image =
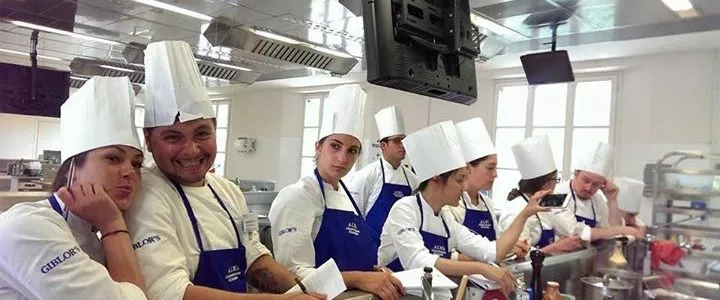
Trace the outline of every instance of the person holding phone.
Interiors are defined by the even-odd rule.
[[[458,205],[450,208],[457,221],[474,233],[482,236],[494,242],[500,234],[497,230],[498,219],[495,213],[492,199],[482,193],[492,189],[494,181],[497,176],[497,152],[484,123],[480,117],[469,119],[455,124],[468,170],[468,176],[464,186],[464,191]],[[512,253],[516,254],[518,258],[524,258],[529,250],[529,246],[526,240],[518,240],[514,245]]]
[[[530,200],[531,196],[543,191],[547,194],[554,190],[559,179],[551,148],[547,136],[534,136],[511,147],[521,176],[518,186],[509,193],[507,198],[510,202],[502,211],[500,219],[500,227],[503,232],[513,223],[524,205]],[[579,236],[565,236],[556,230],[555,217],[558,212],[538,212],[533,217],[528,219],[520,238],[528,241],[530,245],[542,249],[545,253],[552,254],[570,252],[580,248],[582,244]],[[556,235],[561,235],[560,239],[556,241]]]
[[[613,150],[611,146],[600,142],[594,149],[593,153],[585,158],[575,170],[573,178],[568,182],[563,183],[558,187],[557,192],[562,193],[567,193],[563,212],[558,214],[557,225],[562,228],[563,232],[579,235],[583,241],[588,242],[611,238],[622,235],[632,236],[636,238],[643,238],[645,234],[642,228],[627,226],[623,225],[617,199],[619,188],[609,179],[612,170],[613,160]]]
[[[526,219],[537,212],[547,210],[538,206],[537,201],[547,192],[541,192],[531,196],[526,206],[519,211],[518,217],[503,235],[494,242],[474,233],[457,221],[446,206],[457,206],[464,189],[464,185],[468,172],[454,124],[450,121],[438,123],[408,135],[403,141],[420,182],[417,194],[400,199],[391,209],[381,235],[381,243],[378,253],[378,264],[386,266],[396,271],[427,267],[433,267],[448,276],[457,276],[480,274],[499,285],[505,294],[514,287],[514,278],[506,268],[497,267],[493,262],[502,260],[511,251],[522,229]],[[456,258],[451,257],[451,252],[454,248],[460,253]]]

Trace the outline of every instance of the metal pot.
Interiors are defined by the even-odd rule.
[[[617,269],[600,269],[599,271],[601,275],[608,275],[613,276],[622,280],[632,285],[632,289],[631,294],[638,299],[642,299],[643,295],[642,287],[643,285],[643,274],[627,270]]]
[[[583,300],[613,300],[638,299],[632,296],[632,285],[611,275],[604,275],[603,278],[597,277],[584,277],[580,279],[583,284]]]

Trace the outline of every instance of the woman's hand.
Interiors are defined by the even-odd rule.
[[[523,210],[528,217],[533,215],[539,212],[546,212],[550,210],[549,208],[540,206],[540,200],[545,196],[551,193],[551,190],[542,190],[533,194],[528,200],[528,202]]]
[[[506,268],[498,267],[491,267],[486,274],[481,274],[491,280],[496,282],[501,285],[501,290],[503,294],[508,295],[514,289],[516,280],[512,274]]]
[[[105,233],[117,230],[125,230],[127,229],[120,210],[113,200],[105,191],[104,187],[99,184],[87,184],[75,183],[69,188],[63,187],[58,190],[58,194],[70,212],[98,228],[101,233]]]
[[[514,246],[513,247],[513,253],[517,255],[517,260],[521,260],[524,259],[529,251],[529,245],[527,241],[525,240],[518,240]]]

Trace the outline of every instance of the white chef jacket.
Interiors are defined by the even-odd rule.
[[[334,190],[331,184],[324,182],[325,200],[323,198],[319,185],[315,176],[311,175],[300,178],[297,182],[282,189],[274,200],[268,215],[271,225],[271,233],[276,261],[285,266],[287,270],[301,278],[308,276],[315,270],[315,258],[314,241],[317,236],[323,220],[323,215],[326,201],[328,208],[352,212],[358,215],[344,189],[338,184],[338,190]]]
[[[558,227],[556,221],[557,215],[562,213],[562,211],[552,211],[548,212],[540,212],[529,217],[526,222],[522,232],[519,238],[521,240],[527,240],[530,245],[536,245],[540,238],[543,229],[555,229],[556,238],[559,236],[570,236],[569,232]],[[522,197],[517,197],[510,201],[503,209],[500,215],[499,222],[499,228],[500,232],[506,231],[511,225],[515,219],[525,207],[527,203]]]
[[[481,211],[489,211],[491,215],[493,223],[493,228],[496,232],[496,236],[499,237],[498,230],[498,219],[496,214],[494,210],[494,206],[491,198],[483,195],[480,195],[484,201],[485,205],[482,200],[478,200],[478,205],[473,204],[468,193],[464,191],[458,205],[453,207],[447,207],[450,209],[458,223],[463,224],[464,222],[466,207],[467,205],[467,209]]]
[[[575,216],[578,215],[585,218],[593,219],[593,205],[595,210],[596,228],[605,228],[609,227],[608,214],[609,216],[607,200],[602,191],[598,190],[589,200],[582,200],[576,196],[576,201],[574,201],[570,188],[570,182],[564,182],[556,186],[555,193],[559,194],[566,193],[568,194],[563,205],[564,209],[558,216],[556,226],[560,228],[564,232],[570,233],[571,235],[578,234],[583,241],[590,241],[592,228],[586,225],[582,222],[578,222]],[[574,210],[577,205],[577,211]]]
[[[405,269],[410,269],[430,266],[434,266],[439,256],[431,253],[425,246],[421,235],[420,230],[441,236],[447,236],[442,220],[444,219],[448,227],[450,236],[448,240],[448,251],[456,251],[462,253],[482,262],[494,262],[496,258],[496,243],[484,237],[474,234],[467,228],[456,221],[448,206],[442,209],[439,215],[435,215],[431,207],[420,194],[423,216],[423,228],[419,228],[421,224],[420,215],[420,210],[417,204],[416,196],[409,196],[401,198],[391,209],[381,235],[381,244],[378,251],[378,265],[385,266],[398,258]]]
[[[157,166],[153,166],[142,170],[142,187],[132,207],[125,215],[126,221],[146,284],[148,298],[158,300],[182,300],[185,291],[197,271],[200,252],[191,223],[181,197]],[[207,186],[199,187],[183,187],[197,220],[204,250],[214,250],[235,248],[239,245],[232,224],[211,191]],[[236,222],[246,251],[245,256],[248,269],[255,260],[263,255],[269,255],[270,251],[261,244],[257,231],[245,232],[242,219],[248,212],[244,196],[237,186],[231,182],[211,172],[204,177],[217,193]]]
[[[383,184],[383,179],[381,171],[380,163],[373,161],[357,172],[347,177],[344,181],[363,214],[367,216],[380,194]],[[412,192],[417,188],[418,184],[416,175],[409,169],[401,164],[397,169],[393,169],[392,165],[382,157],[379,158],[382,163],[385,175],[385,183],[404,185],[409,185]]]
[[[17,204],[0,215],[0,291],[0,299],[5,300],[38,299],[99,299],[107,300],[124,299],[146,299],[142,290],[132,283],[114,281],[105,267],[104,253],[97,234],[88,223],[71,213],[67,213],[67,221],[57,212],[53,210],[48,200]],[[65,209],[61,200],[56,196],[62,209]]]

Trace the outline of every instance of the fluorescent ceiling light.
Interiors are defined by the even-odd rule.
[[[98,65],[101,67],[107,69],[115,70],[125,72],[131,72],[129,73],[139,72],[139,71],[127,69],[125,68],[118,67],[107,65]]]
[[[71,79],[83,81],[86,81],[90,79],[88,78],[82,77],[71,75],[70,78]]]
[[[139,3],[173,12],[191,17],[205,21],[211,21],[212,17],[207,15],[176,6],[158,1],[152,0],[132,0]]]
[[[28,56],[29,58],[30,54],[28,53],[5,49],[1,49],[0,47],[0,52],[24,56]],[[63,60],[60,58],[48,56],[41,55],[37,55],[38,59],[39,58],[50,60],[61,61]]]
[[[674,11],[684,11],[693,9],[693,7],[692,3],[688,0],[662,0],[663,3],[669,8]]]
[[[222,63],[215,63],[214,61],[214,64],[222,67],[230,68],[243,71],[254,71],[251,69],[247,68],[233,65]]]
[[[58,29],[44,26],[25,22],[21,21],[11,21],[9,22],[17,26],[48,32],[58,34],[74,37],[91,41],[100,42],[113,45],[120,45],[121,43],[91,36],[86,35]]]
[[[521,34],[516,31],[499,24],[486,18],[471,12],[471,22],[481,28],[483,28],[500,35],[514,40],[522,40],[528,38]]]

